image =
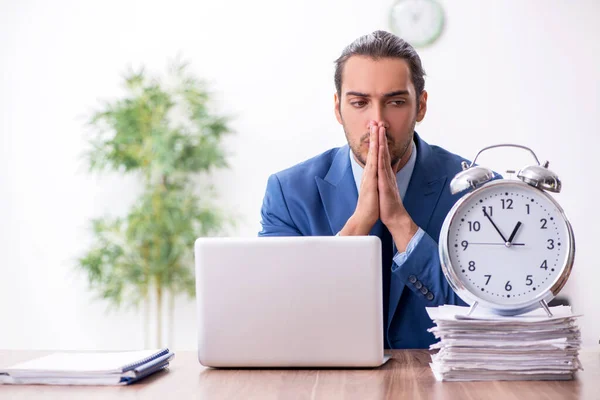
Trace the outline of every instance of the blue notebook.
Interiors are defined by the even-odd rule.
[[[17,364],[0,370],[0,384],[45,384],[68,385],[119,385],[130,384],[161,370],[167,368],[174,355],[167,347],[163,349],[123,352],[116,352],[55,353]]]

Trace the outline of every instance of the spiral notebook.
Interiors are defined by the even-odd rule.
[[[175,354],[165,347],[165,349],[122,352],[98,353],[55,353],[13,365],[8,368],[0,369],[0,384],[44,384],[67,385],[121,385],[133,383],[143,378],[168,367]]]

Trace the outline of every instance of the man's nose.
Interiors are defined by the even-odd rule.
[[[389,128],[389,124],[388,123],[385,119],[381,117],[376,117],[378,118],[373,118],[368,120],[367,125],[367,129],[371,129],[369,128],[373,125],[381,125],[385,128],[387,129]]]
[[[383,107],[381,105],[378,105],[374,106],[372,110],[373,110],[371,117],[372,120],[377,124],[382,124],[386,129],[390,126],[389,125],[386,120]]]

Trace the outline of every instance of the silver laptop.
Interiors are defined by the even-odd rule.
[[[213,367],[368,367],[379,366],[384,362],[381,260],[381,247],[379,238],[372,236],[356,237],[276,237],[254,238],[200,238],[195,243],[196,289],[198,315],[198,357],[202,365]]]

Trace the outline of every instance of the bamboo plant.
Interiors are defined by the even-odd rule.
[[[168,296],[169,329],[172,334],[174,301],[176,294],[194,295],[193,244],[196,237],[220,234],[232,221],[215,204],[214,188],[206,187],[198,194],[199,181],[213,170],[228,167],[222,141],[223,136],[231,132],[228,119],[210,110],[211,97],[204,83],[189,73],[187,63],[175,62],[169,69],[166,80],[148,76],[144,69],[128,72],[124,77],[125,96],[104,104],[89,120],[91,134],[89,138],[90,150],[85,156],[91,172],[113,171],[138,176],[142,188],[141,193],[127,215],[97,218],[92,221],[93,243],[86,253],[77,260],[77,267],[86,273],[90,288],[115,308],[145,305],[145,342],[149,345],[149,322],[150,298],[156,299],[156,345],[162,346],[163,316],[163,297]]]

